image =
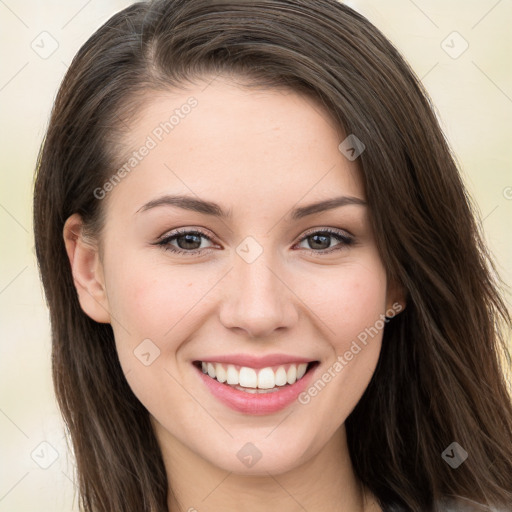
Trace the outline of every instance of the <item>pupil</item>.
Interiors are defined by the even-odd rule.
[[[181,236],[177,239],[178,243],[178,246],[182,249],[195,249],[198,247],[191,247],[187,245],[190,244],[199,243],[199,247],[201,242],[199,236],[195,234],[187,234]],[[180,240],[182,240],[185,239],[185,247],[181,242],[180,244]]]
[[[329,240],[329,235],[320,235],[316,234],[311,237],[313,239],[313,243],[311,244],[312,248],[321,249],[327,248],[329,247],[328,238]],[[327,240],[327,247],[321,247],[323,241],[324,244]],[[323,239],[322,241],[318,242],[316,241],[319,239]],[[320,247],[316,244],[320,243]]]

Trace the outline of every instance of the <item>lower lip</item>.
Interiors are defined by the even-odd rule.
[[[242,413],[256,415],[261,415],[274,413],[285,408],[295,401],[299,395],[307,387],[318,366],[317,362],[314,367],[308,370],[304,376],[293,384],[284,386],[278,391],[266,393],[251,393],[238,390],[228,385],[221,383],[207,375],[194,365],[201,378],[212,394],[219,400],[230,408]]]

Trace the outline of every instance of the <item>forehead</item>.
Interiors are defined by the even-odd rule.
[[[137,208],[157,195],[167,193],[184,193],[217,200],[236,213],[237,207],[274,207],[284,202],[294,204],[333,197],[339,193],[365,197],[357,164],[346,159],[338,148],[345,136],[320,101],[290,89],[275,89],[247,88],[228,80],[217,79],[212,82],[195,84],[186,90],[172,90],[147,93],[137,114],[129,123],[129,129],[122,137],[122,156],[118,161],[118,168],[125,167],[124,177],[111,193],[110,201],[116,205],[123,197],[122,205],[127,208],[132,201]]]

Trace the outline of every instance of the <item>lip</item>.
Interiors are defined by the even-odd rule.
[[[320,364],[318,360],[314,362],[305,360],[304,362],[311,362],[312,364],[303,377],[292,385],[283,386],[279,391],[258,394],[241,391],[233,388],[227,384],[221,383],[205,374],[202,371],[197,365],[192,365],[199,377],[215,398],[225,405],[236,411],[246,414],[257,415],[271,414],[279,411],[287,407],[294,402],[297,398],[309,385]]]
[[[275,366],[282,364],[295,363],[295,364],[308,363],[312,362],[312,360],[291,355],[281,354],[271,354],[260,357],[243,354],[235,354],[231,355],[221,355],[208,357],[207,359],[199,359],[203,362],[230,364],[258,369]]]

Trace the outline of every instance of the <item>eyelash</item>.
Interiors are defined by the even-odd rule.
[[[203,255],[205,250],[211,252],[211,248],[190,250],[190,251],[180,249],[170,245],[170,242],[175,239],[187,234],[196,235],[203,237],[212,242],[214,241],[203,232],[197,230],[183,229],[178,229],[176,230],[153,245],[161,246],[164,250],[177,254],[182,254],[188,257],[200,256]],[[341,231],[326,228],[307,233],[297,244],[299,244],[311,236],[318,234],[327,234],[332,236],[342,243],[336,245],[332,248],[319,251],[311,249],[305,249],[308,253],[318,255],[326,255],[344,248],[353,244],[355,239]]]

